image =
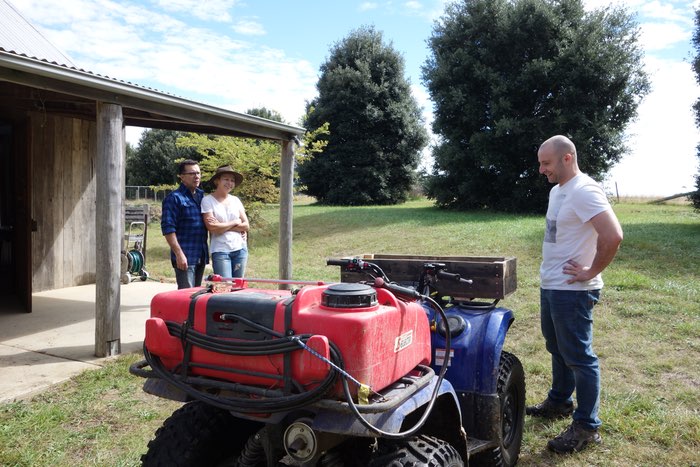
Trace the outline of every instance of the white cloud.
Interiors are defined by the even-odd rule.
[[[363,2],[358,6],[359,11],[367,11],[376,9],[379,5],[375,2]]]
[[[640,42],[647,52],[653,52],[667,49],[676,45],[689,43],[691,38],[694,25],[692,11],[692,2],[685,0],[676,1],[640,0],[583,0],[588,11],[608,7],[623,7],[630,13],[635,15],[635,19],[640,26],[641,32]],[[695,5],[700,5],[699,1],[695,1]]]
[[[657,20],[663,20],[680,22],[692,26],[693,18],[687,15],[687,2],[683,2],[681,9],[669,2],[651,1],[638,5],[642,15],[653,18]]]
[[[139,141],[142,135],[145,130],[143,128],[135,127],[126,127],[125,131],[126,135],[125,134],[126,141],[132,145],[133,147],[137,147]]]
[[[639,119],[632,124],[628,132],[629,144],[632,150],[611,172],[607,188],[614,192],[616,182],[620,195],[666,196],[694,190],[694,175],[698,173],[696,146],[700,141],[700,130],[695,127],[692,105],[700,95],[700,91],[689,64],[685,62],[648,58],[646,67],[652,79],[652,91],[639,107]]]
[[[305,101],[315,95],[316,71],[310,62],[289,57],[282,50],[261,46],[254,43],[236,40],[217,30],[192,27],[172,16],[160,13],[125,2],[114,8],[115,4],[103,1],[97,4],[80,0],[58,0],[67,12],[58,23],[47,12],[60,3],[36,2],[22,0],[25,6],[21,10],[34,22],[43,24],[49,40],[74,58],[79,67],[103,75],[158,89],[176,95],[237,111],[263,106],[279,111],[287,121],[296,124],[302,116]],[[179,0],[168,3],[170,11],[184,11],[200,2]],[[263,29],[250,20],[245,31],[250,34]],[[214,9],[233,6],[234,1],[215,3]]]
[[[685,28],[678,24],[672,23],[646,23],[641,26],[641,33],[640,42],[642,46],[646,51],[650,52],[662,50],[669,48],[681,42],[690,42],[692,32],[687,28]]]
[[[173,12],[186,14],[205,21],[226,22],[230,22],[232,19],[229,11],[234,7],[237,2],[236,0],[207,0],[205,3],[200,0],[156,0],[156,4],[164,10]]]
[[[365,1],[358,6],[358,11],[364,12],[381,9],[390,15],[403,15],[417,17],[422,17],[431,22],[443,14],[445,9],[446,4],[453,2],[455,0],[408,0],[401,2],[396,2],[389,0],[383,2]]]
[[[35,25],[38,23],[44,25],[69,24],[75,21],[85,21],[96,16],[98,11],[103,8],[109,10],[109,3],[99,1],[95,2],[83,1],[66,1],[65,3],[60,0],[12,0],[13,5],[26,17],[28,17]]]
[[[233,30],[237,33],[244,35],[258,36],[259,35],[265,35],[266,33],[264,26],[259,22],[253,19],[243,19],[236,22],[233,26]]]
[[[405,7],[411,10],[423,10],[423,6],[420,2],[413,0],[404,3]]]

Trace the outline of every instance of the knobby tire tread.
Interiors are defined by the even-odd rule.
[[[371,460],[369,467],[463,467],[464,463],[455,448],[446,442],[430,436],[421,435],[401,440],[381,440],[382,445],[378,455]]]
[[[233,449],[229,452],[235,454],[235,446],[231,446],[231,441],[236,438],[236,420],[230,413],[199,401],[193,401],[182,406],[171,415],[156,432],[154,437],[148,444],[148,452],[141,457],[143,467],[175,467],[216,465],[227,453],[221,453],[222,445]]]

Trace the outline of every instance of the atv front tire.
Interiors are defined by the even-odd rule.
[[[421,466],[430,467],[463,467],[464,463],[461,457],[453,446],[446,442],[430,436],[423,435],[400,440],[393,440],[381,439],[378,451],[369,463],[369,467],[417,467]]]
[[[259,429],[262,425],[234,418],[229,412],[199,401],[193,401],[182,406],[171,415],[156,432],[154,439],[148,443],[148,452],[141,457],[143,467],[174,467],[231,465],[239,457],[247,440]]]
[[[486,467],[512,467],[517,463],[522,441],[524,421],[525,399],[525,382],[524,371],[521,363],[515,355],[504,351],[500,357],[497,391],[500,401],[501,436],[499,442],[499,446],[489,451],[476,454],[470,461],[470,465]]]

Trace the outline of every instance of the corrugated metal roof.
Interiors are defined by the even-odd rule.
[[[7,0],[0,0],[0,48],[6,51],[25,56],[35,58],[60,65],[75,67],[71,59],[58,49],[37,29]]]

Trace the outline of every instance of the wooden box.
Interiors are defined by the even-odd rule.
[[[463,299],[503,299],[517,289],[516,257],[473,257],[451,256],[400,255],[386,254],[367,254],[358,257],[365,261],[375,263],[383,270],[390,280],[405,285],[417,285],[424,263],[445,263],[447,272],[459,274],[461,278],[471,280],[472,284],[443,280],[438,281],[438,292],[443,296],[450,296]],[[360,272],[353,272],[341,271],[341,282],[356,282],[369,280],[369,276]]]

